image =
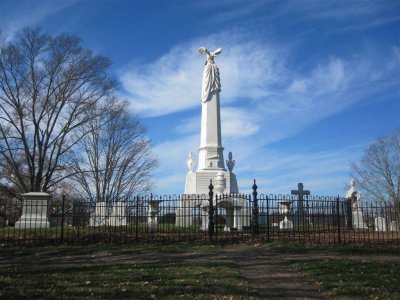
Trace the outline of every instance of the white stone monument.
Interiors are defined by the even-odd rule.
[[[377,217],[374,219],[375,223],[374,221],[375,227],[375,231],[386,232],[387,230],[386,225],[386,221],[384,217]]]
[[[350,188],[345,194],[345,198],[347,199],[351,199],[352,215],[352,225],[354,229],[366,229],[368,228],[364,222],[363,215],[363,213],[360,207],[360,203],[361,195],[356,189],[355,187],[356,181],[353,179],[351,179],[350,184]]]
[[[201,131],[200,146],[198,149],[198,168],[194,173],[193,169],[195,164],[191,151],[187,161],[188,170],[184,192],[181,196],[180,206],[176,212],[176,226],[187,227],[193,225],[193,209],[200,206],[202,210],[202,223],[206,222],[206,211],[208,211],[208,204],[203,203],[209,192],[209,185],[211,181],[215,187],[214,193],[217,195],[225,194],[230,195],[239,193],[236,176],[232,171],[235,163],[230,152],[227,162],[228,170],[225,167],[221,134],[220,103],[220,94],[221,88],[219,70],[214,61],[215,57],[220,54],[222,50],[218,49],[212,52],[204,48],[199,49],[200,54],[208,55],[204,68],[201,97],[202,112],[201,117]],[[233,220],[232,227],[235,224],[241,224],[240,227],[249,225],[249,216],[247,208],[241,208],[240,221],[234,221],[235,216],[234,199],[229,200],[225,199],[216,205],[227,209],[227,218]],[[192,195],[204,195],[201,200]],[[202,226],[204,231],[208,225],[204,224]]]
[[[108,225],[108,217],[107,206],[106,202],[102,201],[98,201],[100,202],[96,202],[95,212],[90,215],[89,224],[91,226],[103,226]]]
[[[123,226],[127,225],[126,216],[126,203],[122,202],[115,202],[112,209],[112,212],[109,218],[109,222],[111,226]]]
[[[50,226],[48,219],[47,212],[48,200],[50,199],[50,195],[46,193],[40,192],[31,192],[22,195],[23,199],[22,213],[21,217],[15,224],[15,228],[27,229],[42,228],[49,228]]]
[[[390,224],[390,231],[394,232],[399,231],[400,231],[398,222],[396,221],[391,221]]]

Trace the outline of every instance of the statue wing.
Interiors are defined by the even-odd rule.
[[[214,56],[216,56],[222,52],[222,48],[217,48],[219,49],[216,49],[213,53]]]

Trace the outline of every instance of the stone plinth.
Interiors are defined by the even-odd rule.
[[[390,224],[390,231],[394,231],[395,232],[400,231],[400,227],[398,222],[396,221],[391,221]]]
[[[23,229],[36,228],[49,228],[50,226],[47,215],[47,210],[48,202],[50,198],[50,194],[39,192],[32,192],[30,193],[23,194],[23,201],[22,214],[20,220],[16,222],[15,227]]]
[[[109,222],[111,226],[123,226],[127,225],[126,218],[126,203],[122,202],[116,202],[113,206],[112,212],[109,218]]]
[[[386,222],[385,218],[381,217],[376,217],[374,221],[375,221],[375,231],[386,232],[387,230],[386,226]]]
[[[361,210],[361,209],[358,208],[352,212],[352,216],[353,226],[354,229],[364,229],[368,228],[364,222],[363,218],[363,214]]]
[[[284,220],[280,221],[279,224],[279,228],[285,230],[289,230],[293,229],[293,222],[287,219],[287,216],[285,216]]]
[[[108,217],[107,206],[106,202],[102,201],[98,201],[100,202],[96,202],[95,212],[94,213],[90,215],[89,224],[91,226],[103,226],[108,225]]]

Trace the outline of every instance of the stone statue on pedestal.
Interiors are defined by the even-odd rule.
[[[221,134],[220,95],[221,87],[219,70],[213,59],[223,51],[220,48],[212,52],[203,47],[199,49],[200,54],[207,55],[203,75],[201,98],[201,124],[200,145],[198,149],[198,159],[197,170],[193,172],[194,162],[191,153],[187,160],[187,164],[189,171],[186,175],[186,180],[184,193],[181,196],[179,207],[176,212],[176,225],[180,227],[187,227],[192,225],[194,213],[198,208],[202,208],[202,229],[206,231],[208,224],[206,224],[208,217],[208,198],[210,180],[214,185],[215,189],[214,199],[216,207],[225,209],[226,226],[225,230],[229,230],[234,227],[237,230],[241,230],[243,226],[249,226],[250,215],[244,197],[240,196],[237,183],[236,175],[232,172],[235,162],[232,158],[232,153],[229,154],[229,160],[226,161],[227,170],[225,166]]]

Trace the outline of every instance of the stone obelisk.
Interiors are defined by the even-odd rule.
[[[210,180],[214,184],[214,194],[221,196],[215,199],[215,206],[225,210],[225,214],[226,222],[224,230],[228,231],[234,228],[240,231],[243,226],[248,226],[250,215],[246,206],[246,199],[238,194],[238,188],[236,176],[232,171],[235,164],[231,152],[229,152],[229,158],[226,162],[228,170],[225,167],[221,134],[220,99],[221,88],[219,70],[213,59],[223,50],[218,49],[213,52],[201,47],[199,51],[202,55],[207,55],[203,75],[201,99],[202,110],[201,121],[201,134],[198,160],[198,168],[194,173],[193,169],[195,164],[191,151],[187,160],[187,165],[189,170],[186,176],[185,190],[180,199],[179,207],[176,211],[176,226],[183,227],[188,227],[194,224],[195,209],[201,208],[201,230],[207,231],[209,224],[209,206],[208,195]],[[223,198],[220,194],[224,194]]]
[[[225,167],[221,134],[220,99],[221,86],[218,66],[214,63],[214,58],[222,52],[221,48],[211,52],[205,48],[200,48],[199,52],[207,57],[203,73],[203,77],[201,99],[202,110],[201,121],[201,133],[198,161],[198,167],[196,172],[193,172],[194,161],[190,152],[188,160],[188,165],[189,171],[186,177],[185,194],[207,194],[210,180],[213,182],[216,193],[238,193],[238,189],[236,177],[232,172],[234,164],[231,152],[227,161],[228,171]]]

